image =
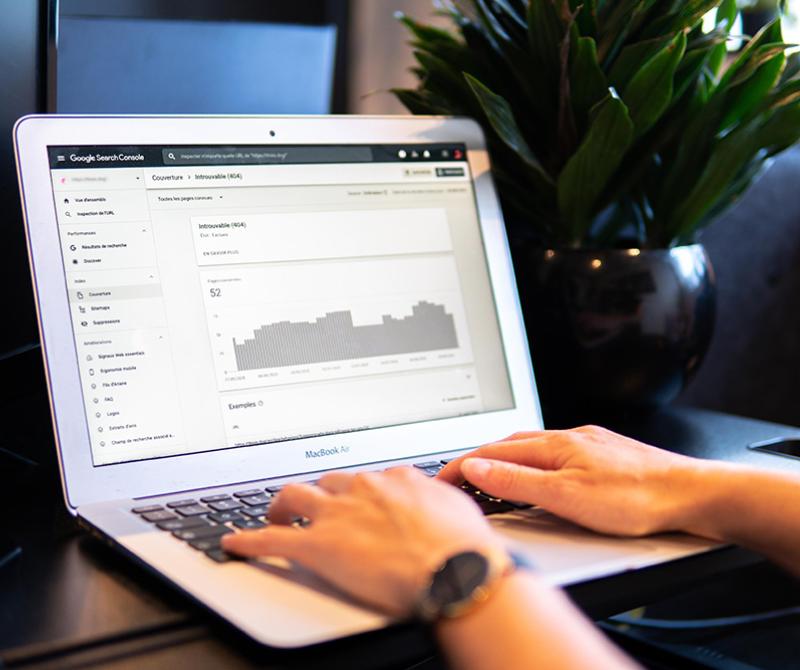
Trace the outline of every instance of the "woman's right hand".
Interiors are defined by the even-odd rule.
[[[586,426],[570,430],[519,433],[499,442],[487,445],[448,464],[438,476],[454,485],[466,480],[482,491],[496,497],[535,504],[561,517],[596,531],[615,535],[636,536],[671,530],[691,530],[697,502],[702,496],[705,474],[711,463],[658,449],[595,426]]]

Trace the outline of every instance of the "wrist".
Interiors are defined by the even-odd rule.
[[[481,629],[484,621],[493,620],[497,617],[502,619],[509,602],[518,600],[523,593],[529,596],[536,594],[542,596],[557,592],[557,589],[546,582],[535,572],[527,570],[516,570],[502,576],[497,582],[490,597],[478,606],[458,617],[452,618],[441,618],[432,623],[434,631],[437,637],[442,640],[454,635],[459,635],[466,630]]]
[[[676,507],[674,518],[668,530],[677,530],[716,540],[726,540],[725,519],[730,516],[732,507],[737,501],[742,469],[737,465],[697,459],[693,459],[680,473],[681,483],[679,501]]]

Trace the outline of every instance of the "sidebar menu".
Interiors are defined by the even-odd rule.
[[[180,449],[184,439],[169,335],[142,169],[74,170],[53,172],[57,217],[65,267],[68,294],[95,465],[127,460],[136,453],[140,456]]]

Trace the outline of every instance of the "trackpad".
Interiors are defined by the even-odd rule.
[[[660,563],[711,549],[720,546],[707,540],[681,534],[666,534],[642,538],[620,538],[598,534],[581,528],[539,509],[532,509],[489,517],[492,526],[508,539],[512,547],[521,552],[539,568],[551,582],[559,584],[574,583]]]

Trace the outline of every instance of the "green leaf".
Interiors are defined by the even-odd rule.
[[[781,83],[797,78],[800,73],[800,52],[795,51],[787,56],[787,62],[781,77]]]
[[[500,96],[495,94],[478,80],[466,73],[464,77],[478,100],[492,127],[503,142],[521,157],[526,164],[547,183],[553,184],[552,179],[535,156],[519,130],[510,106],[506,100]]]
[[[627,109],[621,100],[610,95],[598,104],[592,115],[594,119],[588,133],[578,149],[566,165],[558,179],[558,204],[562,217],[569,226],[571,243],[578,244],[585,235],[591,223],[593,207],[623,158],[633,138],[633,125]]]
[[[602,6],[597,39],[599,60],[606,66],[612,61],[628,36],[634,33],[656,0],[621,0],[617,2],[605,2]]]
[[[581,37],[578,41],[574,60],[572,64],[570,73],[571,83],[572,105],[580,130],[584,130],[588,123],[589,110],[608,95],[608,82],[598,62],[595,40],[590,37]]]
[[[763,90],[764,80],[760,79],[759,68],[772,57],[777,57],[772,49],[782,50],[779,43],[772,42],[775,37],[780,37],[780,28],[773,23],[765,27],[748,43],[723,76],[707,100],[700,99],[701,104],[693,118],[684,131],[678,152],[665,178],[656,209],[669,220],[670,214],[701,177],[706,165],[716,151],[717,139],[722,128],[728,128],[747,111],[752,109],[751,104],[754,99],[749,92],[749,81],[758,73],[757,88]],[[771,75],[769,70],[762,75],[767,81]],[[736,102],[741,97],[741,106]]]
[[[800,105],[793,104],[779,107],[766,122],[761,122],[754,134],[753,142],[765,150],[769,157],[790,147],[800,139]]]
[[[695,83],[703,70],[708,67],[708,61],[712,56],[715,47],[704,49],[699,49],[686,52],[675,74],[673,85],[673,99],[672,104],[677,103],[684,95],[693,83]]]
[[[720,89],[728,86],[733,79],[738,73],[751,59],[754,53],[760,48],[766,45],[776,45],[782,43],[782,38],[780,26],[780,19],[776,19],[763,27],[745,46],[740,52],[736,58],[726,70],[719,83]]]
[[[402,13],[396,13],[396,18],[409,29],[416,39],[425,44],[430,44],[439,42],[449,44],[459,44],[458,40],[455,39],[452,34],[445,30],[432,26],[422,24],[416,21]]]
[[[778,47],[777,52],[768,45],[756,51],[752,60],[748,65],[742,68],[731,83],[731,89],[728,95],[728,108],[719,128],[723,131],[744,119],[759,106],[764,98],[772,88],[778,79],[785,62],[785,57],[782,46]],[[763,57],[758,56],[763,49]]]
[[[672,217],[671,226],[678,236],[685,237],[693,231],[706,213],[715,205],[734,179],[745,167],[747,162],[759,152],[763,153],[763,159],[787,148],[800,139],[800,106],[794,105],[780,108],[765,122],[760,118],[752,119],[750,123],[735,130],[720,142],[708,163],[704,172],[694,188]]]
[[[429,100],[424,93],[416,90],[402,89],[391,89],[391,91],[412,114],[427,115],[446,115],[451,113],[451,108],[446,106],[442,107],[436,105]]]
[[[560,47],[559,102],[557,135],[558,143],[558,156],[563,157],[571,155],[577,146],[578,136],[575,118],[572,103],[572,94],[570,82],[570,65],[571,55],[574,51],[573,42],[579,40],[579,33],[574,21],[574,16],[570,14],[569,23]]]
[[[513,3],[508,0],[492,0],[489,6],[495,18],[509,38],[515,41],[524,41],[527,35],[528,29],[525,17],[525,7],[514,7]]]
[[[595,38],[597,34],[597,13],[596,0],[570,0],[570,8],[573,12],[578,11],[576,19],[581,35]]]
[[[759,113],[771,110],[775,110],[783,106],[793,104],[800,102],[800,79],[793,79],[785,82],[778,86],[767,96],[763,100],[758,110]]]
[[[729,35],[738,12],[738,7],[737,0],[723,0],[717,9],[715,23],[715,28]],[[709,58],[708,67],[715,76],[718,74],[727,54],[727,44],[724,42],[714,48]]]
[[[623,97],[635,127],[637,136],[642,134],[655,123],[668,106],[672,98],[675,72],[684,54],[686,46],[686,35],[681,31],[669,45],[660,51],[642,66],[624,90]]]
[[[655,54],[670,44],[674,40],[671,35],[629,44],[624,47],[615,61],[609,75],[609,80],[612,85],[619,90],[623,90],[639,69]]]
[[[701,21],[703,16],[713,9],[719,4],[719,0],[691,0],[681,3],[677,3],[678,8],[671,12],[663,13],[648,24],[643,32],[643,37],[653,37],[666,34],[674,34],[687,28],[691,28]]]
[[[547,80],[554,83],[558,81],[560,68],[559,61],[560,46],[565,32],[565,27],[556,8],[554,0],[534,0],[529,3],[528,16],[529,38],[529,45],[534,66],[538,66]]]
[[[468,86],[466,86],[462,75],[458,70],[453,70],[447,62],[429,53],[418,51],[413,53],[425,72],[424,80],[427,88],[439,94],[452,101],[459,108],[458,112],[475,116],[480,110],[475,104],[474,99]]]

